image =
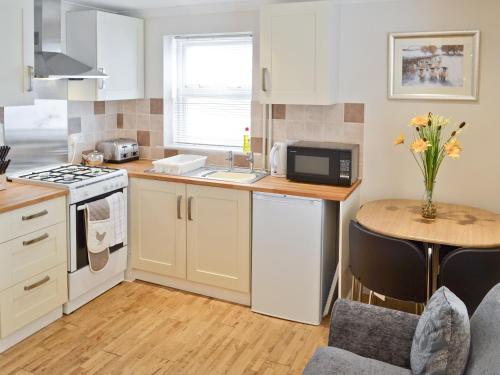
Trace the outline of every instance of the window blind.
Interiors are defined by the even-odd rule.
[[[222,35],[220,36],[198,36],[176,37],[174,44],[176,59],[174,74],[173,110],[174,138],[174,143],[201,145],[241,147],[245,128],[251,125],[252,57],[252,37],[248,35]]]

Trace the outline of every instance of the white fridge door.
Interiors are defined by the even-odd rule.
[[[255,193],[253,197],[253,231],[252,254],[252,311],[299,322],[318,325],[321,321],[321,256],[322,208],[323,202],[319,200],[271,194]]]

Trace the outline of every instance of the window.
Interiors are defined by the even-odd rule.
[[[252,60],[252,36],[237,34],[236,35],[206,36],[189,36],[175,37],[173,45],[175,56],[172,85],[173,93],[173,140],[175,144],[235,147],[242,147],[244,130],[251,125]]]

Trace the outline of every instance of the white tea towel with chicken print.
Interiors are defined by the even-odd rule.
[[[106,198],[86,204],[86,210],[85,208],[87,233],[87,248],[89,263],[89,267],[91,271],[96,273],[102,271],[108,263],[110,254],[109,248],[112,244],[111,242],[114,236],[112,235],[114,230],[110,215],[110,207]]]

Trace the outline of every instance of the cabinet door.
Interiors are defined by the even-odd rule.
[[[0,0],[0,44],[1,48],[0,69],[0,106],[30,105],[34,103],[34,96],[32,88],[33,83],[32,78],[34,66],[34,11],[33,0]]]
[[[201,186],[187,185],[188,204],[187,239],[187,276],[188,280],[243,292],[249,292],[250,266],[250,192]]]
[[[102,70],[111,77],[98,84],[98,100],[114,100],[144,98],[144,21],[141,19],[103,12],[97,12],[97,68]]]
[[[261,71],[262,84],[260,95],[262,103],[301,104],[331,104],[335,101],[332,81],[336,66],[333,55],[336,46],[333,40],[333,28],[331,24],[337,21],[332,17],[333,5],[329,1],[270,5],[261,10]]]
[[[132,179],[130,185],[130,209],[132,268],[173,277],[186,278],[186,232],[185,203],[185,185],[160,181],[136,179]]]

